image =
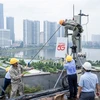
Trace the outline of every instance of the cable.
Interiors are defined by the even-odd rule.
[[[89,14],[87,17],[87,21],[85,24],[81,24],[83,25],[81,26],[86,25],[89,23]]]
[[[88,43],[88,27],[86,23],[86,34],[87,40],[86,40]]]
[[[88,44],[88,26],[86,24],[86,44]],[[89,56],[89,53],[87,48],[86,53],[86,55]]]
[[[47,41],[46,43],[45,41],[45,43],[35,55],[30,61],[28,64],[29,66],[30,64],[30,63],[37,55],[44,47],[55,34],[59,29],[60,29],[61,25],[52,35]]]

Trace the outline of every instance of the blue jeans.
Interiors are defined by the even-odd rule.
[[[4,92],[8,86],[9,85],[11,84],[11,79],[9,79],[5,78],[4,83],[3,90],[5,90],[1,92],[1,96],[2,95],[6,94]]]

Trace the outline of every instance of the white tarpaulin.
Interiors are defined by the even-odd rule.
[[[57,37],[56,49],[55,56],[56,57],[66,58],[65,57],[65,56],[67,52],[67,38],[65,37]]]

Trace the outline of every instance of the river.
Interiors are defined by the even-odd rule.
[[[34,58],[39,57],[44,57],[46,59],[56,59],[55,56],[55,49],[44,49],[40,51],[39,54],[37,54],[38,50],[33,50],[21,51],[14,54],[15,57],[26,58],[33,58],[36,54],[38,55]],[[100,60],[100,49],[87,49],[83,48],[82,51],[84,54],[85,52],[87,56],[87,60],[92,60],[93,61]]]

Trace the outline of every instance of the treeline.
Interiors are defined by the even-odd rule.
[[[63,69],[63,65],[61,63],[57,63],[50,61],[49,61],[45,63],[41,62],[32,62],[31,65],[32,66],[36,69],[41,70],[45,72],[57,72],[58,70],[62,70]]]
[[[95,66],[100,67],[100,61],[98,60],[94,61],[88,60],[92,65],[93,66]]]
[[[58,63],[53,61],[54,60],[48,60],[46,61],[44,60],[37,62],[33,62],[29,65],[32,67],[34,67],[34,69],[40,70],[46,72],[57,72],[58,70],[62,70],[63,68],[63,66],[61,62],[59,61]],[[0,58],[1,64],[0,64],[3,68],[3,64],[1,63],[7,64],[7,67],[10,66],[9,61],[10,63],[10,59],[8,58]],[[19,59],[19,65],[20,63],[23,67],[27,65],[23,59],[21,59],[20,61]]]
[[[32,67],[34,67],[34,69],[40,70],[46,72],[56,72],[63,69],[63,66],[62,61],[56,61],[56,62],[52,60],[44,60],[37,62],[33,62],[29,65]],[[8,58],[0,58],[0,62],[1,60],[0,67],[1,65],[3,68],[3,64],[7,64],[7,67],[10,66],[9,63],[10,59]],[[98,66],[99,68],[100,64],[100,61],[99,60],[95,61],[90,61],[89,59],[89,61],[92,65],[93,66]],[[20,61],[19,59],[19,64],[23,65],[21,66],[26,66],[27,65],[23,59],[21,59]]]

